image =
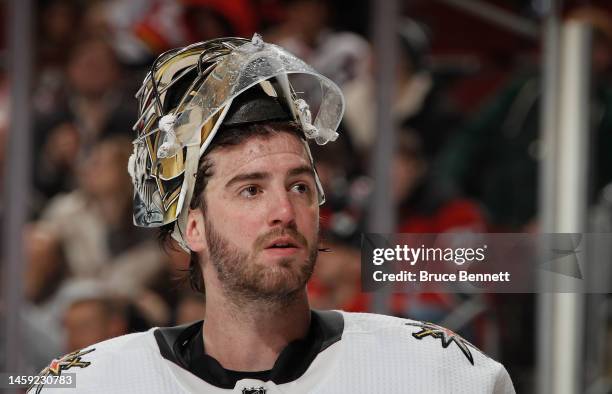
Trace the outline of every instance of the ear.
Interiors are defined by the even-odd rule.
[[[204,218],[202,210],[198,208],[198,209],[189,210],[185,234],[187,243],[191,251],[197,252],[201,252],[206,249],[205,228]]]

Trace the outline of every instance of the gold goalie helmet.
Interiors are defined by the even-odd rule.
[[[134,152],[130,158],[128,168],[134,187],[134,224],[143,227],[157,227],[175,223],[172,236],[184,249],[188,250],[183,238],[189,203],[192,197],[199,161],[220,127],[275,120],[293,120],[302,126],[306,150],[310,154],[307,139],[322,145],[339,137],[336,131],[344,110],[344,99],[340,90],[335,84],[302,61],[278,46],[266,43],[256,33],[250,41],[242,38],[224,38],[212,40],[169,51],[159,56],[152,66],[136,96],[139,102],[139,118],[134,127],[138,137],[133,141]],[[325,201],[323,191],[315,173],[321,204]]]

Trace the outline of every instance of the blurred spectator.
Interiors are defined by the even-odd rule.
[[[25,354],[28,367],[33,371],[40,370],[52,357],[85,347],[96,342],[132,332],[144,331],[155,325],[168,325],[166,304],[156,305],[148,302],[149,295],[146,290],[132,298],[117,294],[113,285],[105,281],[88,279],[69,279],[61,282],[56,291],[37,304],[26,303],[21,313],[26,347]],[[163,316],[161,320],[154,319],[159,316],[160,306]]]
[[[70,84],[66,96],[52,115],[39,115],[36,120],[34,152],[36,159],[34,170],[35,187],[45,198],[49,198],[60,192],[65,192],[73,189],[76,183],[75,167],[88,153],[97,140],[107,135],[118,134],[129,136],[135,117],[136,104],[122,91],[120,66],[111,47],[104,41],[97,39],[86,39],[75,46],[67,67],[67,76]]]
[[[280,24],[266,33],[265,39],[282,46],[340,85],[341,87],[350,81],[364,77],[368,71],[370,52],[370,47],[367,41],[355,33],[347,32],[335,32],[329,22],[330,5],[325,1],[321,0],[286,0],[282,2],[285,10],[285,18]]]
[[[87,4],[82,23],[82,31],[89,36],[106,38],[115,51],[122,64],[132,67],[143,67],[149,64],[157,54],[184,43],[185,39],[184,29],[180,21],[181,9],[180,5],[174,0],[115,0],[111,1],[99,0],[89,0]],[[137,79],[141,79],[140,75]]]
[[[523,231],[533,227],[536,220],[538,166],[541,150],[539,136],[540,122],[541,88],[540,77],[534,73],[518,76],[507,86],[482,110],[475,115],[461,132],[457,134],[445,149],[437,166],[440,175],[466,191],[469,195],[481,200],[486,207],[494,231]],[[612,156],[608,153],[612,146],[612,92],[609,82],[612,63],[612,20],[606,11],[592,7],[575,11],[569,16],[592,24],[594,31],[591,84],[591,139],[594,144],[590,160],[591,174],[588,201],[593,202],[601,188],[612,179]]]
[[[70,352],[84,348],[95,343],[99,342],[128,333],[128,321],[125,307],[117,300],[107,297],[102,296],[97,298],[88,298],[77,300],[68,307],[63,317],[63,324],[66,330],[66,352]]]
[[[102,0],[89,0],[86,8],[85,8],[83,17],[81,23],[82,24],[81,29],[85,37],[95,37],[108,39],[108,36],[112,34],[108,11],[109,4],[116,3]],[[111,43],[110,39],[108,42]]]
[[[236,0],[232,1],[218,0],[180,0],[184,7],[183,12],[183,18],[187,31],[188,41],[193,42],[207,40],[220,37],[236,36],[250,38],[257,29],[257,17],[250,0]]]
[[[66,353],[66,334],[63,329],[62,318],[71,304],[80,299],[100,297],[108,291],[100,282],[93,280],[64,280],[55,284],[55,291],[34,303],[27,302],[20,312],[23,320],[23,335],[27,346],[24,353],[28,367],[34,372],[41,369],[53,358]],[[59,266],[53,265],[49,270],[35,260],[43,256],[29,253],[29,262],[28,269],[43,270],[48,276],[52,269]],[[36,234],[35,238],[29,237],[29,241],[36,242],[40,236]],[[47,276],[48,280],[58,279]],[[48,284],[39,283],[39,285],[48,286]]]
[[[23,283],[25,299],[25,304],[21,312],[26,346],[24,353],[27,367],[33,372],[41,369],[50,358],[64,353],[63,334],[60,323],[60,317],[64,307],[62,286],[69,275],[64,255],[61,246],[55,237],[35,224],[31,224],[24,230],[24,251],[27,264],[24,273]]]
[[[67,74],[71,90],[66,104],[68,111],[75,115],[82,137],[82,148],[88,148],[101,134],[112,133],[120,133],[124,135],[131,135],[131,128],[135,115],[136,105],[131,96],[127,96],[122,90],[122,83],[121,67],[111,46],[106,42],[100,39],[92,38],[80,42],[75,48],[68,63]]]
[[[111,38],[111,42],[123,62],[132,65],[144,65],[150,63],[153,57],[167,50],[194,42],[226,36],[238,36],[250,38],[257,28],[257,15],[249,0],[226,1],[222,0],[116,0],[112,2],[98,2],[96,7],[90,7],[85,23],[91,30],[106,31]]]
[[[447,140],[449,135],[454,131],[460,121],[459,115],[451,106],[434,79],[428,66],[429,40],[425,28],[412,19],[403,19],[398,30],[400,47],[394,85],[395,95],[390,111],[396,124],[412,127],[420,133],[424,151],[428,157],[432,157]],[[371,72],[362,77],[355,79],[344,88],[347,106],[344,122],[358,150],[363,153],[367,153],[374,143],[376,136],[376,93],[374,76]]]
[[[45,66],[53,65],[62,67],[65,63],[67,50],[76,38],[74,32],[78,30],[78,22],[82,9],[78,1],[72,0],[50,0],[43,3],[39,13],[39,22],[36,26],[39,28],[37,44],[38,60]]]
[[[42,214],[41,225],[57,237],[65,252],[68,267],[72,275],[78,277],[107,278],[116,291],[130,295],[136,294],[162,269],[165,258],[148,231],[133,226],[131,215],[132,203],[132,189],[130,179],[125,168],[132,146],[126,137],[114,136],[102,141],[92,149],[91,154],[80,169],[79,188],[71,193],[59,196],[52,201]]]
[[[66,263],[64,254],[58,239],[51,233],[43,230],[40,226],[30,225],[24,233],[25,251],[27,262],[27,270],[24,271],[25,276],[24,281],[24,290],[26,298],[34,304],[42,304],[53,296],[65,279],[70,275]]]
[[[59,193],[64,193],[72,190],[77,186],[76,174],[79,161],[80,141],[80,135],[74,118],[65,113],[57,116],[43,126],[47,135],[45,144],[41,147],[34,147],[38,152],[36,161],[33,169],[35,189],[41,194],[42,204],[46,203],[47,199]]]
[[[36,65],[33,101],[37,111],[44,114],[50,114],[56,110],[60,100],[65,91],[66,78],[65,71],[70,51],[77,38],[80,25],[79,20],[83,10],[79,2],[75,0],[49,0],[42,3],[39,15],[37,38],[34,43],[36,47]]]
[[[182,17],[183,9],[180,3],[174,0],[121,0],[114,3],[109,11],[109,18],[115,32],[115,44],[124,58],[144,64],[148,62],[147,57],[155,56],[167,50],[184,44],[186,40],[186,31]]]
[[[424,153],[420,134],[411,129],[403,129],[398,135],[396,154],[393,160],[391,179],[393,179],[392,190],[392,198],[398,213],[398,233],[434,233],[463,231],[476,232],[483,232],[487,229],[485,219],[479,207],[475,202],[460,197],[448,187],[439,183],[435,178],[428,176],[431,165]]]

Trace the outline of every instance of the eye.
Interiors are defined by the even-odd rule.
[[[309,192],[310,191],[310,187],[307,184],[303,183],[299,183],[292,186],[292,190],[293,190],[301,194],[304,194]]]
[[[255,197],[260,191],[259,187],[258,187],[254,185],[249,185],[241,190],[240,194],[242,197],[251,198]]]

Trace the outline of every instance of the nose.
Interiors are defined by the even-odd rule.
[[[295,227],[295,208],[288,192],[284,190],[278,192],[276,198],[271,202],[269,210],[269,225],[274,227],[279,226],[283,228],[291,227]]]

